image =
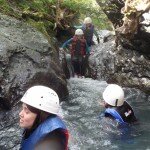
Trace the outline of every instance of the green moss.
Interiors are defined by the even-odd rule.
[[[50,38],[53,37],[54,37],[54,33],[51,29],[51,32],[50,30],[51,36],[49,35],[48,30],[47,30],[49,26],[51,23],[49,22],[36,21],[32,19],[28,19],[27,22],[29,24],[35,28],[42,33],[44,34],[42,35],[46,35],[44,36],[48,39],[49,43],[51,43],[54,41]],[[52,45],[54,44],[50,44]]]
[[[8,4],[6,0],[0,0],[0,8],[1,12],[3,12],[7,14],[8,13],[11,11],[11,8]]]
[[[29,24],[34,27],[39,31],[43,33],[45,33],[47,28],[48,28],[51,23],[52,22],[47,21],[47,22],[40,21],[36,21],[32,19],[28,19],[27,22]]]

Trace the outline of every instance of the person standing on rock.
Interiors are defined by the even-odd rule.
[[[68,46],[69,46],[71,54],[71,61],[74,71],[74,75],[80,76],[84,76],[84,69],[83,65],[85,57],[85,56],[89,54],[89,48],[85,39],[84,38],[84,34],[82,30],[83,29],[78,29],[75,31],[75,35],[70,39],[65,42],[60,49],[61,51]]]
[[[96,44],[94,43],[93,39],[93,35],[95,35],[97,39],[98,45],[100,42],[99,36],[97,32],[98,31],[96,31],[91,18],[90,17],[86,17],[84,20],[82,25],[80,26],[74,26],[75,29],[82,29],[84,33],[84,37],[86,41],[88,46],[89,46],[89,51],[88,56],[87,54],[84,60],[84,66],[88,66],[85,68],[89,68],[87,69],[85,69],[84,72],[87,72],[87,71],[88,69],[88,73],[87,74],[91,76],[91,70],[89,66],[89,58],[90,54],[93,54],[94,52],[94,51],[91,46]]]
[[[68,131],[65,125],[58,115],[59,107],[59,100],[58,96],[55,91],[47,87],[38,85],[39,86],[34,86],[28,89],[27,91],[21,99],[22,105],[22,109],[20,113],[19,114],[20,120],[19,125],[20,123],[20,127],[24,128],[23,136],[20,150],[68,150]]]
[[[77,30],[78,28],[82,29],[84,33],[84,37],[87,42],[87,43],[89,47],[93,45],[94,45],[93,38],[94,33],[97,39],[97,42],[100,43],[99,37],[97,32],[96,31],[94,26],[92,22],[92,19],[90,17],[86,17],[84,20],[83,24],[80,26],[74,26]]]

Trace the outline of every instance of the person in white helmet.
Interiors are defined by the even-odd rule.
[[[113,119],[117,121],[119,125],[124,125],[131,124],[137,122],[137,118],[135,117],[134,112],[132,108],[124,98],[124,92],[122,88],[118,85],[114,84],[111,84],[107,86],[103,93],[103,98],[104,102],[103,105],[106,109],[104,113],[105,117],[108,117]]]
[[[83,65],[85,56],[89,53],[89,48],[85,39],[84,38],[84,34],[82,29],[78,29],[75,31],[75,35],[70,39],[64,43],[60,49],[61,51],[65,48],[69,47],[71,54],[71,62],[74,69],[74,75],[80,76],[84,76],[84,74],[83,69],[84,71]]]
[[[39,85],[38,86],[34,86],[28,89],[21,99],[22,105],[22,109],[20,113],[19,112],[20,122],[19,120],[20,127],[24,128],[23,136],[20,150],[40,150],[44,149],[45,150],[68,150],[68,131],[65,125],[62,120],[58,117],[59,105],[59,99],[57,93],[53,90],[48,87]]]
[[[81,28],[83,30],[85,39],[86,39],[88,46],[94,45],[93,39],[93,35],[94,33],[97,39],[97,42],[100,43],[99,37],[97,32],[96,31],[94,26],[92,22],[92,19],[90,17],[86,17],[84,20],[82,25],[80,26],[75,26],[75,28]]]

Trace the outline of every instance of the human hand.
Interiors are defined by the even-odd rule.
[[[63,53],[65,52],[63,48],[59,48],[60,52]]]
[[[64,51],[64,49],[63,48],[59,48],[60,51]]]
[[[106,107],[105,106],[105,102],[103,101],[101,101],[99,102],[100,106]]]

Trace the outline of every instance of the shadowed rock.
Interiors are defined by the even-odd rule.
[[[0,105],[4,108],[9,108],[16,104],[27,89],[29,87],[39,84],[46,85],[53,88],[58,94],[61,99],[68,95],[67,84],[62,71],[59,65],[58,57],[58,53],[54,47],[54,46],[49,44],[48,40],[39,32],[26,24],[8,16],[0,15],[0,73]]]

